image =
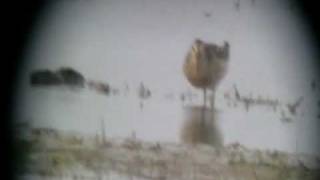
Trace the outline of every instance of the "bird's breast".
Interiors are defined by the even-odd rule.
[[[189,62],[187,61],[184,65],[184,72],[186,77],[190,83],[194,86],[198,88],[202,88],[207,87],[210,85],[212,79],[210,71],[210,67],[205,65],[190,61]]]

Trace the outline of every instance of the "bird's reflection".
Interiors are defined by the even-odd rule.
[[[217,125],[217,113],[216,111],[212,111],[212,109],[206,108],[202,106],[187,106],[189,107],[185,107],[184,116],[184,120],[180,133],[180,138],[183,143],[195,145],[196,144],[209,144],[217,147],[221,147],[223,144],[223,137],[218,126]]]

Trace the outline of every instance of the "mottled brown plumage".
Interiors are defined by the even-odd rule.
[[[204,93],[204,102],[206,97],[206,89],[210,89],[214,92],[217,86],[226,73],[229,59],[229,52],[230,47],[228,42],[224,42],[224,46],[219,46],[215,44],[207,43],[201,40],[196,39],[192,45],[192,47],[187,54],[183,68],[184,73],[187,79],[194,87],[203,89]]]

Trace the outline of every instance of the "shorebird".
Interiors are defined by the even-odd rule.
[[[223,46],[219,46],[215,44],[207,43],[197,38],[193,43],[191,49],[188,51],[183,68],[184,73],[187,79],[191,84],[193,86],[197,88],[201,88],[203,91],[203,95],[204,107],[206,107],[206,89],[212,90],[211,107],[213,111],[214,105],[214,94],[218,84],[222,80],[225,75],[227,71],[229,56],[230,47],[229,43],[225,40]]]

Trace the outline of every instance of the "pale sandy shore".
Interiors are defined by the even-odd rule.
[[[25,172],[20,175],[21,179],[194,179],[254,179],[258,180],[265,179],[318,179],[320,176],[320,158],[315,156],[302,154],[289,154],[284,152],[274,151],[265,151],[248,149],[239,144],[233,144],[218,148],[203,144],[193,145],[166,143],[143,142],[134,138],[120,139],[106,139],[103,143],[100,137],[85,137],[77,135],[63,135],[59,134],[59,136],[46,136],[30,137],[35,143],[29,156],[30,161]]]

